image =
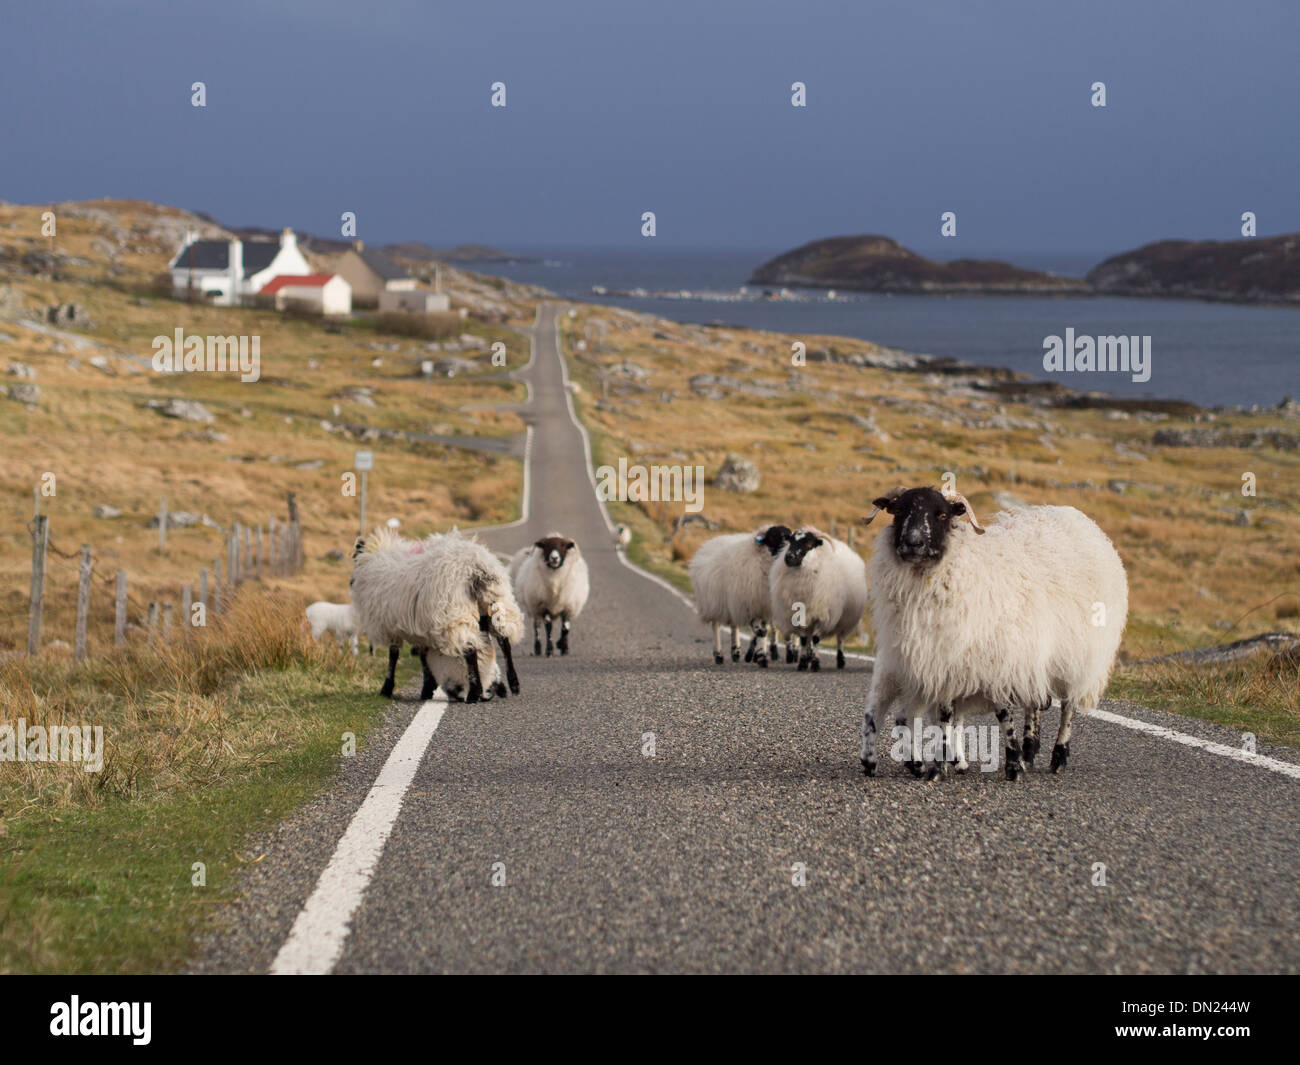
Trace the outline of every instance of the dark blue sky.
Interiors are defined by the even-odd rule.
[[[1260,235],[1300,230],[1300,3],[1278,2],[875,2],[657,0],[630,7],[615,0],[467,0],[461,4],[327,0],[121,0],[6,4],[0,38],[0,198],[26,203],[113,196],[144,198],[203,210],[230,224],[283,225],[336,236],[342,211],[355,211],[366,240],[479,241],[511,249],[643,246],[640,213],[657,212],[656,248],[783,248],[835,233],[878,232],[950,256],[999,250],[1116,252],[1162,237],[1235,239],[1245,209],[1258,213]],[[939,240],[939,214],[958,213],[958,239]],[[808,84],[808,108],[790,107],[790,84]],[[506,82],[508,107],[489,107],[490,84]],[[1106,82],[1108,107],[1090,107],[1090,84]],[[207,85],[207,108],[190,107],[190,84]]]

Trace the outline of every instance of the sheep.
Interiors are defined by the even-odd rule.
[[[307,607],[305,613],[309,623],[313,640],[318,641],[325,632],[332,632],[338,639],[342,650],[345,640],[349,641],[351,650],[354,655],[358,654],[358,625],[355,611],[351,603],[337,604],[319,600]]]
[[[1031,766],[1039,749],[1040,713],[1058,698],[1063,706],[1051,763],[1053,774],[1067,766],[1074,719],[1096,707],[1108,683],[1126,621],[1128,594],[1124,565],[1109,538],[1093,521],[1071,506],[1035,506],[1003,514],[985,530],[962,494],[923,487],[906,490],[900,486],[876,500],[868,522],[883,508],[895,520],[877,536],[871,562],[872,616],[879,651],[862,729],[861,763],[868,776],[876,771],[876,714],[889,711],[936,710],[943,728],[944,752],[931,774],[944,774],[957,728],[957,769],[965,768],[961,721],[967,714],[993,710],[1005,737],[1005,775],[1013,781]],[[1023,747],[1015,742],[1012,708],[1024,707]],[[919,775],[919,764],[912,760],[908,767]]]
[[[544,622],[546,633],[546,656],[551,656],[555,648],[563,656],[568,654],[571,623],[581,614],[589,595],[588,567],[575,541],[553,531],[528,547],[520,549],[511,559],[509,575],[523,612],[532,618],[534,636],[533,655],[541,655],[539,624]],[[552,624],[556,618],[561,623],[558,644],[552,645]]]
[[[619,524],[615,527],[614,540],[616,549],[625,548],[630,544],[632,537],[631,531],[627,525],[623,524]]]
[[[770,612],[773,621],[782,631],[801,637],[803,647],[797,670],[820,670],[817,645],[823,637],[836,639],[836,667],[845,669],[844,638],[857,632],[867,601],[866,569],[862,559],[844,542],[829,536],[812,526],[805,526],[793,534],[773,563],[769,577]]]
[[[767,668],[766,630],[770,615],[768,589],[768,574],[774,557],[789,539],[790,529],[785,525],[767,524],[750,533],[726,534],[711,538],[700,546],[691,560],[689,570],[699,619],[714,628],[714,664],[724,664],[720,634],[724,625],[731,628],[731,656],[733,663],[739,660],[739,628],[746,625],[752,627],[753,635],[745,656],[746,662],[755,661],[762,668]]]
[[[443,655],[464,661],[465,703],[477,702],[483,696],[483,677],[478,664],[483,655],[492,658],[490,642],[494,637],[505,662],[507,685],[496,681],[496,695],[519,692],[509,643],[522,637],[523,621],[503,565],[484,545],[455,531],[415,541],[405,540],[391,530],[380,528],[367,540],[357,542],[352,580],[352,597],[360,625],[374,642],[389,645],[389,665],[381,696],[392,697],[397,660],[403,643],[411,643],[421,658],[423,670],[422,699],[430,699],[438,683],[430,665]]]

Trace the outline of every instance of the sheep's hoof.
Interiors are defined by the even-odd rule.
[[[493,685],[492,690],[495,695],[500,698],[508,698],[508,691],[505,683],[498,681]]]
[[[905,769],[907,769],[914,777],[919,778],[922,776],[924,768],[923,763],[919,761],[910,760],[903,763]]]
[[[738,649],[733,649],[731,652],[731,661],[734,663],[739,662],[740,658],[740,654]]]
[[[861,759],[861,763],[863,774],[867,777],[872,777],[876,776],[877,764],[874,760]]]
[[[969,764],[963,761],[956,764],[954,767],[956,773],[964,775],[969,770]]]
[[[929,782],[946,779],[947,773],[947,768],[946,763],[941,762],[934,763],[926,776],[926,780]]]
[[[539,640],[535,640],[533,647],[533,654],[536,656],[540,656],[542,652],[541,651],[541,645]]]
[[[820,671],[821,667],[820,664],[820,660],[818,656],[814,655],[810,662],[810,669],[813,671]]]
[[[569,647],[566,641],[562,641],[557,644],[557,648],[562,656],[566,656],[569,651]]]
[[[434,690],[436,689],[436,684],[426,683],[422,685],[420,698],[422,701],[426,701],[432,698]]]
[[[846,668],[846,661],[845,656],[842,650],[837,649],[836,656],[836,668],[841,670]]]
[[[480,701],[482,697],[482,691],[480,686],[471,686],[464,699],[465,704],[476,703]]]
[[[716,665],[724,665],[724,659],[723,655],[719,652],[715,652],[714,659]]]
[[[1034,760],[1040,748],[1040,743],[1036,736],[1025,737],[1022,743],[1022,758],[1027,770],[1032,769]]]
[[[798,671],[805,671],[809,669],[809,664],[807,660],[801,659],[800,658],[797,668]]]
[[[509,689],[512,695],[518,695],[520,691],[520,685],[517,677],[512,677],[509,682]]]
[[[745,652],[744,661],[747,663],[754,661],[755,652],[752,646]]]
[[[553,645],[548,641],[545,652],[546,657],[551,657],[553,654]]]
[[[392,682],[386,682],[381,688],[379,693],[381,697],[390,698],[393,696],[394,686]]]
[[[756,661],[759,668],[766,669],[769,665],[769,660],[765,657],[757,657]]]
[[[1069,743],[1063,745],[1059,744],[1055,745],[1052,754],[1051,766],[1050,767],[1053,774],[1057,773],[1067,766],[1069,754]]]
[[[1014,781],[1020,778],[1024,773],[1024,765],[1018,760],[1007,759],[1006,766],[1006,779],[1010,781]]]

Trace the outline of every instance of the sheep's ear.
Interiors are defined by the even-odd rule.
[[[544,549],[545,545],[543,540],[537,540],[533,546],[539,549]]]
[[[565,547],[566,551],[573,550],[576,546],[575,541],[571,540],[565,540]]]
[[[949,501],[949,512],[954,517],[965,516],[977,534],[982,534],[986,531],[980,524],[971,506],[964,496],[955,492],[953,496]]]

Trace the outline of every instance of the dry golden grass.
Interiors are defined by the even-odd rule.
[[[0,652],[25,647],[31,551],[29,528],[35,486],[52,473],[56,495],[41,500],[54,544],[46,587],[45,641],[72,641],[77,574],[73,556],[82,542],[93,546],[98,576],[92,597],[91,654],[101,653],[112,644],[112,576],[118,568],[129,571],[134,625],[150,600],[180,602],[180,587],[224,553],[222,533],[214,528],[169,529],[166,556],[157,554],[157,532],[145,527],[165,496],[169,510],[206,514],[224,529],[235,521],[254,526],[286,518],[285,493],[294,491],[302,514],[306,563],[302,574],[272,582],[276,588],[312,599],[345,599],[349,566],[325,554],[350,548],[357,531],[359,500],[343,494],[343,479],[360,447],[374,450],[376,466],[368,480],[368,515],[372,523],[396,517],[410,533],[511,520],[518,511],[523,469],[513,458],[402,438],[365,441],[321,423],[450,436],[501,438],[524,432],[516,413],[493,408],[523,401],[526,392],[491,365],[487,354],[458,353],[481,363],[484,371],[427,381],[418,376],[419,361],[432,357],[420,342],[385,336],[359,324],[331,333],[320,320],[290,318],[265,310],[223,308],[134,295],[129,287],[161,271],[174,249],[137,232],[117,259],[123,272],[114,275],[97,249],[105,224],[59,211],[59,250],[92,260],[86,267],[68,267],[62,281],[16,278],[31,317],[47,304],[70,301],[83,305],[94,325],[76,333],[96,347],[79,349],[74,340],[0,322],[5,367],[19,361],[34,369],[42,400],[33,408],[0,397],[0,434],[7,443],[0,477]],[[261,337],[261,380],[242,384],[234,374],[157,374],[149,364],[155,338],[181,328],[189,335],[245,335]],[[0,242],[39,247],[40,207],[0,207]],[[509,366],[523,365],[529,355],[528,341],[514,329],[465,320],[463,331],[506,344]],[[214,415],[212,426],[164,418],[143,404],[172,396],[199,401]],[[97,203],[92,210],[117,211],[124,229],[133,233],[171,210],[144,204]],[[91,512],[101,502],[124,512],[115,520],[95,519]],[[374,407],[356,399],[358,387],[372,389]]]
[[[136,641],[120,651],[75,665],[67,660],[15,658],[0,663],[0,721],[13,726],[21,717],[31,726],[103,726],[105,758],[100,772],[87,772],[80,764],[7,762],[0,778],[0,808],[10,822],[29,811],[52,815],[71,808],[89,809],[113,798],[147,801],[167,792],[195,792],[282,757],[298,743],[303,720],[291,701],[282,699],[251,714],[234,712],[245,686],[262,673],[296,668],[325,671],[342,682],[360,675],[359,661],[328,638],[313,644],[306,626],[301,599],[250,588],[236,596],[227,612],[210,617],[206,627],[167,642]]]

